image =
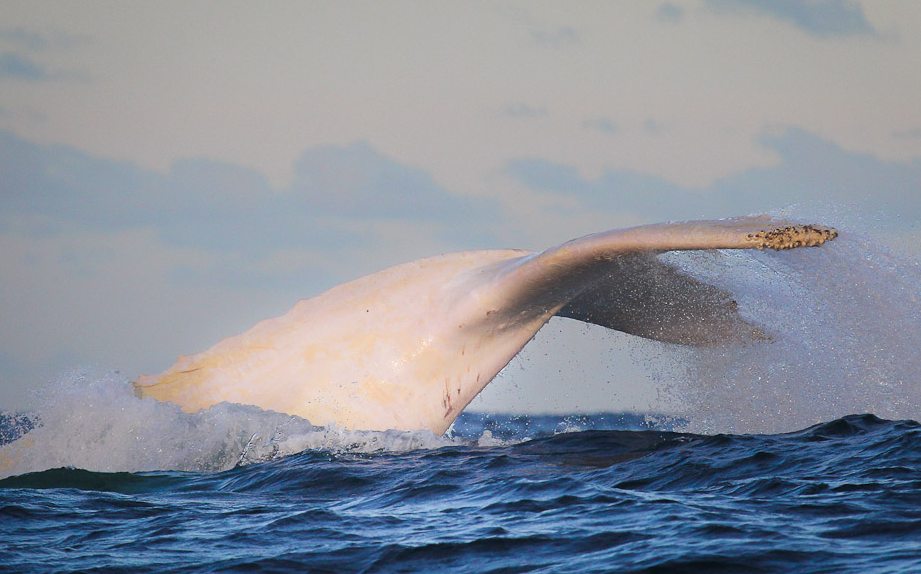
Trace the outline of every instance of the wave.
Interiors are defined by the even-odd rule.
[[[921,425],[911,421],[887,421],[871,415],[851,415],[792,433],[769,435],[710,435],[650,430],[590,430],[556,433],[506,445],[453,444],[394,452],[312,450],[216,472],[161,471],[134,473],[55,469],[0,479],[0,520],[7,525],[5,563],[11,571],[88,570],[147,572],[325,571],[348,572],[541,572],[776,571],[816,572],[917,571],[919,565],[917,493],[921,487]]]
[[[795,432],[772,435],[710,435],[652,430],[584,430],[554,433],[504,445],[482,446],[475,441],[435,443],[404,450],[342,450],[341,445],[306,449],[292,455],[232,467],[219,472],[185,471],[102,472],[75,468],[55,468],[0,479],[0,488],[58,489],[63,488],[124,493],[208,490],[261,493],[338,491],[338,496],[349,496],[350,491],[375,492],[379,505],[424,494],[391,488],[393,481],[439,490],[437,485],[457,485],[478,474],[522,478],[524,469],[553,468],[578,472],[605,473],[616,479],[611,486],[626,491],[659,492],[703,491],[747,498],[883,490],[904,478],[919,486],[916,470],[921,464],[921,424],[913,421],[890,421],[866,414],[852,415]],[[493,422],[521,419],[518,415],[489,415]],[[595,415],[602,426],[617,416]]]
[[[0,477],[66,467],[98,472],[147,472],[161,470],[217,472],[309,451],[336,453],[391,453],[462,445],[501,446],[559,433],[604,428],[664,428],[673,418],[619,413],[564,415],[494,415],[465,412],[443,437],[427,431],[355,431],[332,425],[321,427],[299,417],[264,410],[253,406],[223,403],[202,411],[187,413],[177,406],[148,398],[137,399],[127,378],[115,372],[100,373],[87,369],[74,369],[47,385],[37,397],[38,410],[32,413],[0,413]]]

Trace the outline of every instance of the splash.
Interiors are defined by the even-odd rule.
[[[135,472],[159,470],[218,471],[301,452],[308,449],[351,453],[398,452],[420,448],[434,448],[453,443],[428,431],[408,432],[390,431],[386,432],[352,431],[333,426],[317,427],[300,418],[245,405],[223,403],[195,413],[186,413],[173,404],[135,397],[128,379],[116,373],[100,373],[85,369],[77,369],[60,376],[38,393],[36,411],[25,416],[7,414],[8,437],[23,435],[0,447],[0,477],[62,467],[72,467],[101,472]]]
[[[663,403],[675,408],[687,422],[684,431],[707,433],[772,433],[792,431],[854,413],[872,413],[887,419],[921,419],[921,270],[917,263],[895,255],[871,240],[852,233],[842,233],[836,242],[822,248],[781,253],[748,251],[697,252],[666,255],[669,261],[698,277],[728,290],[736,295],[742,315],[751,322],[763,326],[770,336],[769,341],[740,346],[693,349],[655,349],[656,360],[664,359],[658,373]]]

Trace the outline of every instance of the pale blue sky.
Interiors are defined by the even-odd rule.
[[[83,2],[0,1],[0,259],[0,409],[23,405],[28,390],[77,363],[119,370],[130,377],[167,368],[179,353],[196,352],[339,282],[411,259],[453,250],[496,247],[541,248],[601,229],[672,219],[731,216],[802,204],[837,205],[852,221],[881,219],[900,237],[914,239],[921,209],[921,4],[902,1],[738,0],[587,2]],[[575,403],[616,408],[638,400],[629,389],[642,374],[630,368],[603,398],[597,387],[568,392]],[[493,398],[498,409],[515,399],[507,388]],[[621,343],[593,339],[586,354]],[[578,332],[561,345],[579,348]]]

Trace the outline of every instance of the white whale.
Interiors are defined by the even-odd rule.
[[[164,373],[135,380],[136,395],[176,403],[189,413],[226,401],[297,415],[319,425],[334,424],[355,430],[428,430],[442,434],[469,403],[555,314],[671,343],[700,344],[765,337],[758,328],[743,321],[730,294],[680,273],[654,256],[665,251],[738,248],[777,249],[819,245],[837,236],[835,229],[762,217],[749,217],[726,220],[660,224],[594,234],[536,253],[518,250],[491,250],[460,252],[410,262],[340,285],[318,296],[298,302],[285,316],[261,321],[246,333],[225,339],[202,353],[182,357]]]

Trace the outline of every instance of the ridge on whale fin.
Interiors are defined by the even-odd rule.
[[[834,229],[762,217],[750,217],[726,220],[660,224],[588,235],[536,254],[515,249],[459,252],[410,262],[340,285],[314,298],[302,300],[284,316],[262,321],[245,333],[222,341],[203,353],[181,357],[174,366],[158,375],[139,377],[134,383],[137,396],[173,402],[190,412],[225,401],[253,405],[306,418],[313,423],[368,430],[429,430],[440,434],[552,316],[559,315],[658,340],[686,344],[704,344],[764,337],[758,328],[741,319],[730,294],[681,273],[655,258],[656,254],[673,250],[726,249],[783,249],[819,245],[837,236]]]

